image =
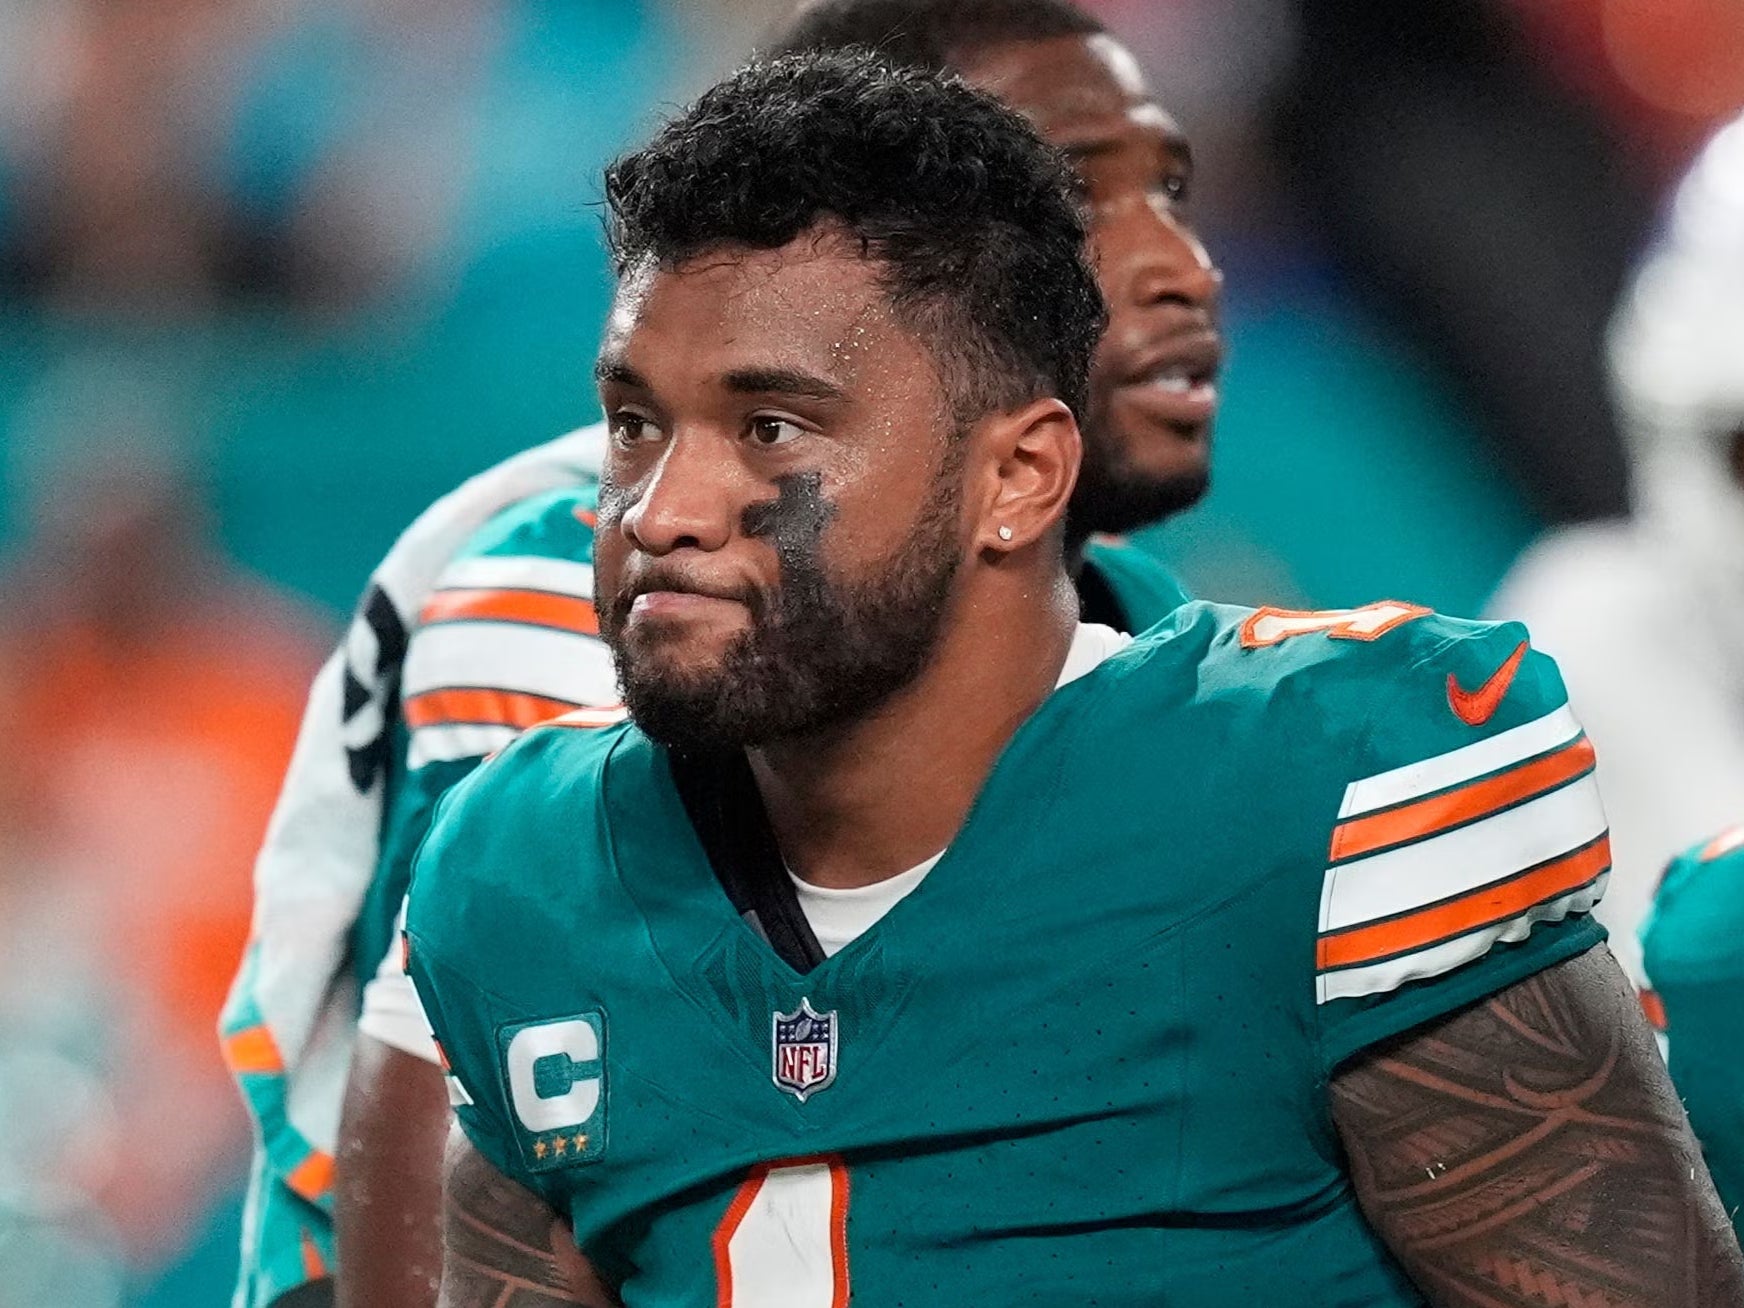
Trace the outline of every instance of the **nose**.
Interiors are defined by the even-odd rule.
[[[1140,307],[1172,302],[1208,313],[1215,311],[1224,279],[1208,251],[1181,215],[1161,200],[1134,205],[1122,243],[1127,255],[1128,293],[1135,304]]]
[[[701,435],[676,435],[667,441],[657,462],[632,492],[633,499],[622,515],[621,530],[638,549],[651,555],[662,556],[687,548],[709,551],[721,550],[730,539],[736,513],[731,458],[719,448],[723,442]]]

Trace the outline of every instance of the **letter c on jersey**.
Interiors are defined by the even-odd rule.
[[[602,1092],[601,1034],[595,1019],[580,1018],[527,1025],[514,1033],[508,1042],[505,1058],[513,1107],[524,1128],[537,1134],[584,1125],[593,1117],[600,1104]]]

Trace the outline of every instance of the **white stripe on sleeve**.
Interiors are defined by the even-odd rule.
[[[455,561],[442,573],[436,589],[526,589],[551,592],[587,599],[593,598],[593,564],[540,556],[476,556]]]
[[[505,747],[519,734],[514,726],[470,723],[446,723],[422,726],[412,731],[408,752],[408,768],[415,770],[429,764],[485,757]]]
[[[1463,747],[1354,782],[1347,787],[1338,817],[1342,819],[1399,804],[1502,769],[1574,740],[1581,729],[1569,706],[1565,704],[1547,715]]]
[[[1328,868],[1323,886],[1320,929],[1323,934],[1404,913],[1459,896],[1575,850],[1604,834],[1607,823],[1591,772],[1569,785],[1481,820],[1408,845]]]
[[[1439,976],[1480,958],[1498,943],[1526,940],[1536,923],[1560,921],[1571,914],[1589,912],[1602,896],[1607,876],[1602,875],[1593,885],[1579,889],[1551,902],[1535,905],[1517,916],[1415,952],[1357,967],[1320,973],[1317,979],[1319,1004],[1345,998],[1355,998],[1394,990],[1408,982]]]
[[[402,697],[407,700],[432,690],[459,687],[488,687],[580,704],[613,705],[618,699],[615,673],[608,648],[597,638],[560,630],[513,623],[478,622],[434,625],[421,629],[412,641],[405,664]]]

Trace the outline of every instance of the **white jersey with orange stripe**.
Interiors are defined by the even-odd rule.
[[[592,539],[598,486],[592,482],[535,495],[505,510],[483,528],[444,571],[420,613],[406,656],[401,705],[407,734],[407,772],[387,813],[376,880],[362,922],[356,935],[360,948],[373,948],[382,961],[365,987],[359,1030],[364,1034],[429,1063],[440,1058],[400,960],[397,933],[389,934],[386,918],[402,904],[412,860],[443,794],[481,761],[530,727],[555,719],[586,725],[610,725],[623,717],[609,651],[600,639],[593,602]]]
[[[408,648],[402,692],[403,713],[410,735],[407,763],[413,772],[429,764],[480,758],[501,748],[521,729],[580,707],[614,707],[619,700],[610,655],[600,638],[593,602],[592,534],[598,487],[589,485],[558,489],[529,499],[495,518],[445,570],[423,608]]]
[[[407,731],[401,711],[409,640],[456,555],[497,514],[554,488],[593,484],[605,449],[601,423],[520,453],[473,478],[431,506],[400,537],[373,574],[344,640],[315,679],[293,759],[255,868],[256,900],[251,940],[220,1025],[226,1054],[256,1124],[257,1143],[247,1203],[235,1308],[261,1308],[324,1273],[333,1256],[331,1217],[332,1157],[356,1024],[360,982],[381,955],[358,959],[358,920],[371,916],[388,809],[406,773]]]

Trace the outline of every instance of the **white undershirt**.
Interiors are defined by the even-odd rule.
[[[942,851],[909,870],[864,887],[842,889],[813,886],[791,873],[799,905],[827,958],[861,936],[918,886],[944,855]],[[403,968],[398,932],[378,971],[365,988],[359,1031],[392,1047],[436,1065],[439,1061],[428,1024],[412,983]],[[1056,690],[1085,675],[1131,643],[1132,637],[1105,625],[1078,623],[1056,686]]]
[[[829,958],[866,931],[916,888],[943,856],[943,851],[904,872],[863,887],[849,888],[829,888],[811,885],[789,869],[799,905],[825,956]]]
[[[943,856],[942,850],[920,864],[900,874],[866,886],[846,889],[818,887],[807,883],[789,869],[800,906],[826,957],[833,955],[869,929],[917,887]],[[1132,642],[1132,637],[1102,624],[1079,623],[1056,683],[1056,690],[1088,673]]]

